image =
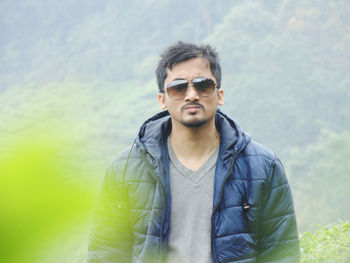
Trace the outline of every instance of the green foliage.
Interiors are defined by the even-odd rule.
[[[286,167],[287,172],[290,176],[290,181],[293,191],[295,205],[299,228],[302,231],[308,230],[312,229],[315,224],[325,225],[334,222],[338,219],[347,220],[350,216],[350,210],[346,208],[350,199],[349,184],[350,186],[350,168],[349,164],[350,156],[350,131],[345,131],[339,134],[324,131],[321,137],[314,143],[302,149],[295,150],[291,156],[291,160]]]
[[[93,202],[94,189],[91,184],[96,182],[90,174],[94,169],[89,165],[84,166],[80,163],[84,159],[81,154],[77,154],[69,145],[63,143],[61,133],[49,129],[43,130],[31,129],[26,136],[17,136],[17,141],[8,145],[0,157],[0,240],[0,262],[23,263],[32,262],[42,256],[42,249],[46,249],[52,245],[58,237],[64,233],[76,233],[76,226],[86,224]]]
[[[316,4],[307,4],[301,1],[285,1],[275,9],[271,9],[263,1],[243,2],[230,10],[223,20],[207,38],[205,41],[215,45],[224,56],[221,57],[223,68],[223,86],[225,90],[226,102],[223,109],[238,120],[248,132],[252,133],[255,139],[271,147],[284,159],[289,157],[290,147],[302,147],[318,137],[322,129],[341,131],[345,123],[349,123],[349,104],[345,102],[350,100],[348,88],[350,80],[346,70],[349,66],[349,60],[345,54],[349,54],[349,27],[344,15],[350,12],[349,6],[341,2],[324,2]],[[337,8],[344,7],[341,11]]]
[[[300,236],[301,256],[301,263],[345,263],[350,262],[350,222],[346,222],[341,224],[335,224],[327,226],[318,226],[319,228],[315,233],[307,232]]]
[[[349,54],[349,24],[347,20],[350,7],[346,1],[284,1],[273,3],[269,1],[232,1],[224,0],[217,3],[212,0],[200,1],[117,1],[105,0],[97,2],[89,0],[81,4],[66,1],[52,1],[44,5],[42,0],[24,3],[18,1],[1,1],[0,27],[6,33],[0,44],[4,51],[0,56],[3,62],[0,66],[1,90],[18,86],[35,89],[48,83],[68,82],[99,83],[108,94],[106,87],[110,87],[109,94],[114,93],[116,87],[133,87],[142,92],[143,85],[153,79],[158,55],[166,46],[178,40],[197,42],[208,42],[216,47],[220,53],[223,71],[223,85],[226,102],[223,109],[237,120],[258,141],[272,148],[284,160],[289,157],[291,146],[302,147],[319,136],[322,129],[341,131],[348,122],[350,109],[348,88],[350,81],[348,74],[349,60],[345,54]],[[16,98],[11,98],[9,103],[17,103]],[[130,137],[135,133],[126,130]],[[100,85],[94,85],[95,89],[100,89]],[[156,93],[156,85],[151,88]],[[141,98],[135,95],[134,100]]]
[[[70,128],[61,131],[77,150],[88,141],[89,147],[83,147],[84,151],[88,150],[91,157],[91,162],[99,162],[104,168],[117,152],[128,146],[133,140],[137,132],[138,127],[149,117],[157,112],[159,108],[156,97],[156,82],[152,81],[145,83],[131,82],[119,84],[109,83],[89,83],[66,81],[41,84],[30,84],[23,86],[15,86],[3,92],[0,101],[1,106],[0,113],[0,122],[8,124],[0,126],[0,131],[3,135],[0,139],[0,144],[6,144],[27,133],[28,128],[36,127],[44,131],[47,127],[66,126]]]

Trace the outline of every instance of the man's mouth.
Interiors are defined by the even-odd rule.
[[[192,104],[188,105],[185,105],[183,108],[183,110],[195,111],[200,109],[204,109],[205,108],[201,105],[197,104]]]
[[[186,106],[185,109],[200,109],[200,106]]]

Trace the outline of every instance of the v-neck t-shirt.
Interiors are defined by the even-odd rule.
[[[211,220],[213,201],[213,195],[214,179],[217,157],[218,157],[219,147],[217,147],[215,151],[203,165],[198,170],[193,171],[185,167],[177,158],[172,148],[168,138],[168,150],[170,162],[169,168],[170,180],[170,186],[172,198],[171,204],[170,227],[168,250],[168,258],[167,263],[176,263],[180,262],[185,263],[212,263],[211,248]]]

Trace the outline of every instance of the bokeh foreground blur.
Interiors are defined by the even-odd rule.
[[[28,129],[25,134],[17,134],[15,142],[5,144],[5,148],[1,148],[0,162],[0,262],[12,263],[45,262],[56,262],[55,260],[62,252],[75,258],[84,258],[85,253],[82,249],[81,242],[86,239],[84,229],[88,224],[88,220],[92,204],[93,190],[92,186],[93,182],[91,174],[93,168],[84,163],[85,156],[65,138],[59,130],[59,124],[50,128]],[[69,246],[70,252],[63,252],[65,244]],[[67,263],[75,260],[67,259]],[[79,249],[74,252],[74,246]]]

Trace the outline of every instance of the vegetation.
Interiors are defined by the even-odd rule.
[[[343,263],[350,262],[350,222],[344,222],[346,223],[334,224],[327,226],[318,226],[319,228],[315,233],[307,232],[302,235],[300,239],[301,251],[301,263]]]
[[[291,175],[290,182],[294,191],[294,201],[297,208],[302,207],[304,209],[299,209],[297,214],[299,229],[303,231],[313,229],[315,229],[315,224],[323,225],[327,225],[335,222],[339,219],[347,220],[349,217],[346,207],[350,198],[349,185],[350,187],[350,169],[349,165],[350,153],[350,129],[340,133],[324,131],[315,143],[311,144],[304,148],[295,150],[291,154],[290,162],[288,163],[287,172]],[[311,220],[305,220],[306,218]]]
[[[27,136],[17,137],[17,141],[7,145],[5,154],[0,155],[0,206],[1,210],[0,221],[0,255],[1,262],[18,263],[36,262],[44,256],[46,251],[52,251],[52,246],[57,248],[51,257],[57,256],[62,250],[62,244],[68,243],[73,245],[79,236],[79,249],[86,242],[81,238],[86,237],[86,227],[91,211],[93,201],[94,191],[92,186],[95,182],[91,174],[95,171],[93,166],[89,164],[82,166],[80,162],[84,159],[81,153],[66,145],[62,133],[57,130],[58,123],[54,129],[47,129],[45,133],[40,129],[29,129]],[[70,251],[60,258],[68,258],[77,253],[72,246]],[[56,245],[57,240],[61,240],[61,246]],[[84,228],[85,235],[81,235]]]

